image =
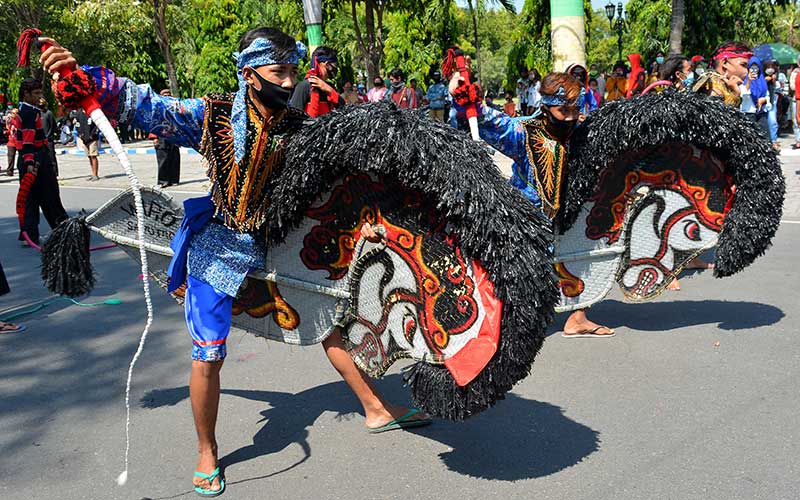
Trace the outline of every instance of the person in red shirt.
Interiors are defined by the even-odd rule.
[[[419,105],[416,92],[412,88],[405,86],[405,73],[400,69],[395,67],[389,74],[389,78],[391,85],[391,89],[385,94],[384,99],[387,100],[391,99],[400,109],[416,109]]]
[[[19,112],[11,122],[15,130],[14,147],[18,161],[17,165],[22,190],[23,179],[26,173],[34,173],[35,179],[26,198],[24,215],[21,221],[19,240],[26,241],[22,234],[23,230],[34,244],[39,245],[39,214],[40,208],[52,230],[60,223],[68,218],[67,214],[61,202],[59,187],[52,164],[48,147],[48,141],[45,137],[38,105],[42,97],[42,83],[35,79],[30,78],[22,81],[19,92],[20,102]],[[9,162],[13,163],[11,150],[9,150]]]
[[[325,46],[319,46],[313,52],[311,58],[311,68],[306,75],[305,79],[296,85],[289,106],[305,111],[312,119],[326,114],[337,108],[344,106],[345,102],[342,97],[328,81],[334,79],[338,71],[338,60],[336,50]]]

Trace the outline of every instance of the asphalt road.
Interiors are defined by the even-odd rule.
[[[548,338],[531,374],[494,408],[464,423],[437,421],[427,429],[372,435],[365,433],[358,403],[328,363],[320,347],[297,348],[264,341],[243,333],[232,333],[225,367],[218,432],[230,499],[594,499],[796,499],[800,490],[800,410],[796,382],[800,377],[800,347],[796,336],[800,313],[797,264],[800,229],[799,157],[783,156],[790,185],[786,219],[768,253],[740,275],[718,281],[707,272],[682,279],[683,290],[644,304],[624,304],[617,292],[591,310],[593,318],[618,329],[613,340]],[[83,308],[60,301],[22,319],[28,331],[0,338],[0,499],[158,499],[194,497],[190,486],[195,457],[195,440],[187,389],[190,346],[180,307],[163,293],[155,292],[156,321],[134,375],[131,463],[128,485],[119,488],[114,481],[124,464],[124,378],[146,317],[136,265],[118,249],[93,255],[99,281],[87,303],[118,297],[124,303]],[[38,254],[17,244],[13,203],[16,185],[0,185],[0,255],[13,292],[0,299],[0,311],[49,297],[38,280]],[[91,187],[64,187],[61,194],[69,211],[97,208],[115,193],[95,183]],[[407,404],[409,399],[397,365],[378,385],[391,400]],[[558,331],[566,316],[560,315],[550,331]]]

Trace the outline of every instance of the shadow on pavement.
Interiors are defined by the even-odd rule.
[[[439,455],[446,467],[457,473],[480,478],[510,481],[547,476],[572,466],[599,449],[598,432],[565,416],[562,409],[551,404],[525,399],[510,392],[496,407],[467,421],[458,423],[436,420],[432,426],[409,431],[444,444],[452,449]],[[225,467],[280,451],[295,442],[304,450],[304,457],[287,468],[262,476],[242,480],[238,483],[268,478],[299,466],[311,457],[311,448],[308,442],[309,429],[324,412],[331,411],[343,416],[361,411],[357,401],[344,382],[333,382],[293,394],[285,392],[223,389],[221,393],[269,403],[270,408],[260,412],[266,424],[253,436],[253,444],[234,451],[221,458],[220,463]],[[152,408],[174,405],[189,397],[188,386],[150,391],[141,399],[141,407]],[[379,382],[381,391],[391,401],[400,401],[408,396],[400,375],[390,375]],[[364,440],[377,439],[364,433]]]
[[[608,306],[598,310],[598,318],[602,321],[607,321],[614,326],[624,326],[635,330],[652,331],[671,330],[684,327],[717,323],[721,330],[744,330],[773,325],[779,322],[785,315],[782,310],[772,305],[753,302],[718,300],[678,300],[667,302],[647,302],[640,304],[627,304],[613,299],[602,303]],[[620,311],[624,311],[624,315],[619,315]],[[613,311],[614,315],[608,314]]]
[[[785,315],[781,309],[772,305],[754,302],[713,300],[691,301],[682,300],[662,302],[628,303],[616,300],[606,300],[591,308],[590,317],[593,321],[613,327],[626,327],[633,330],[648,331],[664,331],[700,325],[718,323],[718,327],[723,330],[744,330],[774,325],[783,319]],[[569,313],[560,314],[558,322],[562,324]]]

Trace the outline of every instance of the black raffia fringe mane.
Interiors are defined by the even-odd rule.
[[[569,177],[559,224],[560,231],[565,232],[577,219],[582,205],[594,192],[602,169],[626,153],[669,142],[683,142],[711,152],[724,163],[725,172],[732,175],[736,189],[733,206],[725,218],[717,247],[714,273],[715,277],[726,277],[741,271],[767,250],[780,222],[785,191],[785,181],[779,161],[769,139],[761,133],[760,128],[739,111],[725,105],[721,100],[692,93],[680,93],[669,90],[659,94],[649,94],[630,99],[612,101],[590,115],[570,141]]]
[[[41,276],[50,292],[71,297],[75,297],[87,294],[93,289],[95,282],[94,272],[90,262],[90,230],[83,216],[70,218],[60,223],[51,233],[46,241],[42,246],[41,261]]]
[[[459,421],[492,406],[517,382],[527,376],[544,339],[545,329],[552,319],[558,291],[550,262],[549,247],[553,239],[550,225],[521,194],[504,180],[483,147],[449,126],[434,122],[417,112],[399,110],[391,103],[354,106],[324,116],[296,134],[288,145],[286,166],[271,182],[272,198],[269,215],[271,241],[278,242],[301,221],[305,210],[338,179],[349,173],[366,172],[389,177],[438,201],[438,210],[459,237],[461,247],[468,256],[480,260],[495,286],[495,295],[504,303],[498,351],[485,368],[470,384],[459,388],[445,367],[418,362],[405,374],[406,382],[411,386],[413,402],[429,414]]]

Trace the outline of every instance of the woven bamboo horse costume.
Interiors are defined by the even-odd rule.
[[[590,115],[585,122],[574,130],[568,146],[545,130],[541,118],[515,119],[480,104],[479,123],[481,138],[514,160],[512,183],[551,220],[559,232],[554,245],[554,260],[561,296],[557,311],[581,310],[603,299],[616,282],[631,301],[647,300],[658,296],[692,259],[708,249],[718,247],[714,276],[725,277],[741,271],[767,250],[780,222],[785,188],[783,173],[769,142],[752,123],[718,99],[689,92],[666,91],[608,104]],[[555,105],[569,104],[557,95],[542,97]]]
[[[380,376],[400,357],[419,361],[405,373],[415,404],[428,413],[450,419],[464,419],[494,405],[518,381],[529,374],[558,294],[547,255],[553,237],[548,223],[529,211],[525,199],[498,175],[484,149],[451,128],[386,103],[348,108],[308,123],[303,112],[288,109],[268,125],[263,125],[245,94],[181,100],[157,95],[148,87],[117,77],[106,68],[83,68],[94,76],[101,94],[113,102],[119,118],[177,143],[199,149],[209,164],[211,195],[186,201],[181,229],[171,243],[174,253],[169,271],[169,291],[185,293],[187,322],[193,339],[193,359],[215,360],[225,356],[224,338],[213,335],[234,325],[275,340],[300,344],[318,343],[338,327],[355,363],[372,376]],[[376,245],[360,238],[360,228],[366,221],[381,229],[386,240]],[[336,298],[335,314],[329,314],[309,297],[309,289]],[[420,137],[409,145],[399,137]]]

